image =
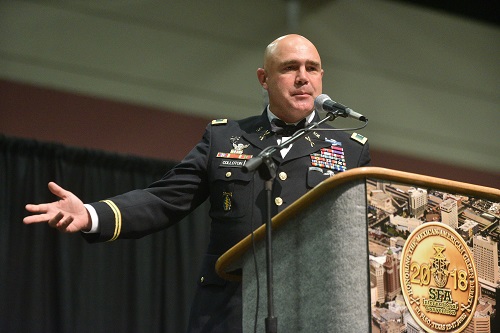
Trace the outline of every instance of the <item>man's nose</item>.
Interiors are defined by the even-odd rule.
[[[305,67],[300,67],[297,72],[296,79],[296,83],[302,85],[306,84],[308,81],[308,73]]]

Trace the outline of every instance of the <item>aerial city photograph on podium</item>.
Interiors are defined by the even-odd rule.
[[[407,184],[369,179],[367,183],[370,281],[373,332],[379,331],[378,324],[388,317],[396,318],[407,317],[407,332],[422,332],[421,328],[430,332],[488,332],[495,315],[496,304],[498,300],[499,284],[498,245],[499,237],[498,220],[500,216],[500,203],[480,194],[469,194],[458,191],[445,191],[429,187],[422,188]]]

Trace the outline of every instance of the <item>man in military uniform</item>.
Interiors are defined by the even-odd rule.
[[[57,202],[26,206],[27,210],[34,214],[25,218],[24,223],[47,222],[50,226],[65,232],[83,231],[84,237],[91,242],[109,241],[121,238],[137,238],[165,228],[179,221],[208,198],[210,202],[211,234],[191,312],[188,332],[241,332],[241,287],[239,283],[225,281],[218,277],[214,268],[217,258],[265,221],[266,211],[264,184],[257,173],[244,173],[242,168],[248,160],[269,146],[277,144],[293,133],[286,131],[284,124],[276,124],[277,119],[288,124],[319,122],[319,117],[314,110],[314,100],[322,91],[323,72],[320,57],[314,45],[304,37],[297,35],[286,35],[274,41],[266,48],[263,67],[257,70],[258,80],[269,96],[269,104],[262,114],[238,121],[216,120],[209,124],[201,140],[187,156],[161,179],[146,189],[132,191],[100,202],[84,205],[79,198],[54,183],[49,183],[49,190],[62,199]],[[277,167],[277,176],[273,184],[272,216],[277,214],[323,180],[339,172],[356,167],[368,165],[370,160],[368,144],[351,138],[347,133],[317,129],[308,133],[290,146],[272,155]],[[321,128],[331,128],[328,124]]]

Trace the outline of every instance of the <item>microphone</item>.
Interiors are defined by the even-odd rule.
[[[336,111],[339,116],[346,117],[350,117],[361,121],[365,121],[369,120],[364,116],[354,111],[348,107],[332,100],[329,96],[325,94],[321,94],[315,98],[314,104],[316,110],[326,112]]]

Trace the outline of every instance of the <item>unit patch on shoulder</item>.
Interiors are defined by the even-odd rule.
[[[211,124],[214,125],[218,125],[227,124],[228,120],[226,119],[214,119],[216,120],[212,120]]]
[[[354,132],[351,136],[351,140],[352,139],[362,144],[363,146],[367,141],[368,139],[360,134]]]

